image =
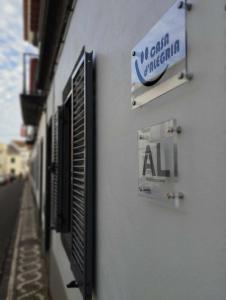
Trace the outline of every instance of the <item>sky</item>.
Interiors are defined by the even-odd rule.
[[[22,124],[21,112],[19,99],[19,95],[22,91],[22,76],[23,72],[22,63],[22,56],[24,52],[28,52],[37,53],[37,49],[23,40],[23,23],[22,0],[0,0],[0,75],[0,142],[8,143],[13,139],[21,139],[20,134],[20,128]]]

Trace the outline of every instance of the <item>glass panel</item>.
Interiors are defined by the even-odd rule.
[[[180,76],[187,73],[186,51],[186,17],[185,0],[182,8],[179,4],[182,2],[177,0],[174,4],[163,16],[138,44],[132,49],[131,68],[131,91],[132,95],[131,99],[132,107],[136,108],[178,86],[187,81],[186,76]]]
[[[176,120],[170,120],[138,131],[138,145],[139,167],[139,171],[138,188],[139,194],[150,198],[162,203],[172,206],[178,206],[178,194],[176,193],[174,184],[177,179],[178,175],[177,150],[177,131]]]

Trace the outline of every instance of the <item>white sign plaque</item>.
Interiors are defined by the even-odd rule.
[[[176,1],[174,4],[163,16],[138,44],[132,49],[131,64],[131,77],[132,82],[131,91],[131,103],[133,108],[138,107],[180,85],[187,81],[185,74],[187,74],[186,50],[186,0],[182,1]]]

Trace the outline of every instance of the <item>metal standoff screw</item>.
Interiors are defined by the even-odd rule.
[[[180,200],[184,199],[184,193],[180,192],[179,192],[177,196],[179,200],[180,198]]]
[[[190,3],[186,3],[186,8],[189,12],[192,8],[192,4]]]
[[[180,80],[184,78],[184,74],[185,73],[181,72],[178,77],[179,81]]]
[[[168,199],[174,199],[175,198],[175,194],[173,193],[167,193],[166,195]]]
[[[176,133],[180,134],[182,131],[182,129],[179,125],[175,130],[173,127],[169,127],[167,131],[168,133],[172,133],[176,131]]]
[[[136,51],[132,51],[132,56],[135,56],[136,55]]]
[[[193,79],[193,74],[189,73],[186,74],[186,79],[190,81],[191,80]]]
[[[173,133],[174,132],[174,128],[173,127],[169,127],[167,131],[169,133]]]
[[[176,129],[176,131],[179,135],[180,134],[182,133],[182,129],[179,125]]]
[[[176,195],[174,202],[175,208],[179,208],[180,206],[180,200],[183,200],[184,198],[184,194],[181,192],[180,192],[177,194]]]
[[[188,81],[189,79],[189,81],[193,79],[193,74],[192,73],[188,73],[184,74],[185,73],[181,72],[178,77],[179,81],[180,80],[184,79],[184,76]]]
[[[182,1],[181,0],[178,4],[177,8],[178,6],[178,10],[179,9],[185,8],[188,12],[189,11],[192,9],[192,4],[190,3],[186,3]]]
[[[140,135],[140,139],[143,140],[149,140],[150,142],[150,140],[149,136],[145,135]]]
[[[147,140],[148,138],[144,135],[140,135],[139,139],[142,140]]]
[[[142,187],[139,187],[139,190],[144,192],[151,193],[151,188],[146,186]]]
[[[178,9],[182,9],[184,5],[184,2],[182,1],[181,0],[178,4]]]

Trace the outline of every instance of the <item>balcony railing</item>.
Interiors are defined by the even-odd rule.
[[[24,53],[23,58],[23,91],[20,95],[20,99],[22,115],[24,125],[29,126],[38,126],[39,121],[42,113],[46,98],[45,94],[41,91],[36,89],[36,77],[38,65],[38,56],[32,53]]]

